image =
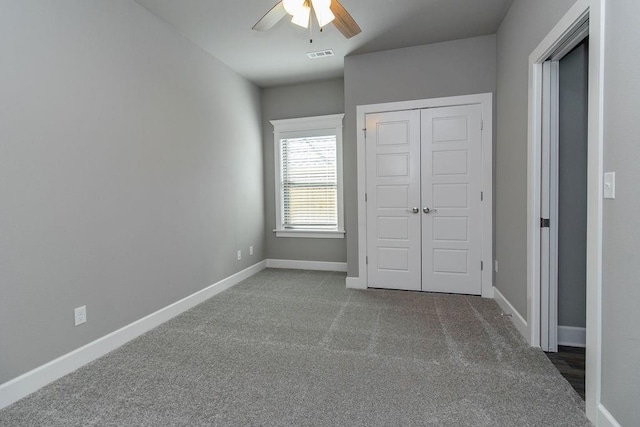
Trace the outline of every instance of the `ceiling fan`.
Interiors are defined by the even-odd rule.
[[[252,29],[258,31],[266,31],[270,29],[282,19],[288,15],[292,16],[291,22],[307,29],[312,23],[312,10],[321,30],[325,26],[331,23],[348,39],[360,33],[361,29],[352,17],[340,3],[338,0],[281,0],[270,10],[254,25]]]

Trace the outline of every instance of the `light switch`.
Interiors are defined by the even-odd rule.
[[[604,199],[615,199],[615,172],[609,172],[604,174]]]

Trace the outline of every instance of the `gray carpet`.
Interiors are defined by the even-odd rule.
[[[265,270],[98,360],[27,397],[0,412],[1,426],[146,425],[195,425],[496,426],[588,426],[581,399],[540,350],[530,349],[493,301],[474,297],[375,290],[359,291],[344,289],[344,274],[285,270]]]

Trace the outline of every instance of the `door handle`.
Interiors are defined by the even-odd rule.
[[[416,214],[420,211],[418,207],[413,207],[412,209],[408,209],[406,210],[407,212]]]
[[[437,213],[437,209],[432,209],[428,207],[424,207],[423,210],[424,213],[426,214],[433,213]]]

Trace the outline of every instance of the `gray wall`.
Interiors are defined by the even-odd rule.
[[[264,259],[263,185],[260,90],[175,33],[133,1],[39,0],[3,1],[0,17],[0,51],[3,55],[0,73],[0,264],[0,384],[98,338]],[[87,304],[88,324],[73,327],[73,308]],[[235,261],[238,248],[246,255],[242,261]],[[248,257],[248,245],[255,245],[255,256]]]
[[[358,277],[358,233],[357,190],[356,109],[358,105],[494,92],[496,88],[496,39],[493,35],[355,56],[345,57],[345,117],[344,160],[347,243],[348,277]]]
[[[526,278],[527,268],[527,137],[528,115],[528,57],[541,41],[573,4],[576,0],[515,0],[497,32],[497,138],[495,172],[496,176],[495,189],[496,219],[495,228],[495,253],[500,266],[495,281],[497,288],[522,316],[526,318],[527,290]]]
[[[603,340],[602,344],[603,362],[602,402],[622,426],[637,426],[640,419],[640,348],[640,311],[638,307],[640,300],[640,264],[638,254],[640,238],[640,228],[637,224],[640,210],[640,193],[638,185],[640,178],[640,121],[638,115],[640,107],[640,28],[637,24],[637,18],[640,14],[640,3],[636,0],[607,1],[606,20],[604,164],[605,171],[615,171],[617,180],[616,199],[604,201],[603,290]]]
[[[276,225],[275,212],[274,140],[273,127],[269,120],[295,118],[344,113],[344,82],[342,78],[313,83],[285,86],[264,89],[262,95],[264,159],[264,173],[266,256],[271,259],[279,259],[302,260],[336,262],[346,262],[346,239],[277,238],[273,231]]]
[[[636,425],[640,417],[640,371],[637,367],[640,350],[640,332],[636,326],[640,321],[640,311],[636,308],[640,297],[640,266],[637,255],[640,229],[635,226],[640,208],[640,195],[636,181],[640,159],[640,146],[637,142],[640,129],[637,113],[640,109],[640,80],[637,71],[640,66],[640,28],[635,24],[640,11],[640,4],[635,0],[607,1],[606,17],[604,166],[606,171],[616,171],[618,183],[615,200],[605,200],[604,210],[602,356],[602,403],[621,425]],[[497,286],[522,315],[526,314],[526,172],[528,72],[526,58],[575,0],[516,0],[498,30],[498,121],[496,202],[497,206],[496,252],[501,266],[496,278]]]
[[[588,90],[588,43],[584,42],[560,60],[559,125],[559,188],[558,249],[558,324],[563,326],[586,327],[586,250],[587,216]]]

